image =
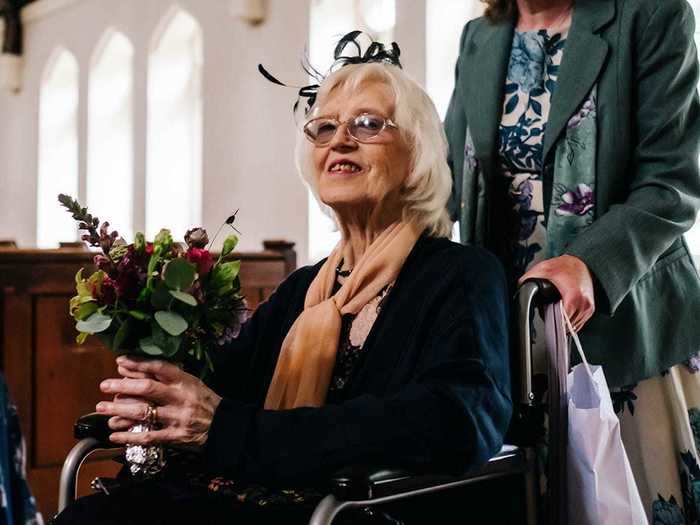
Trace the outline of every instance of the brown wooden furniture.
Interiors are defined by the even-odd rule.
[[[61,467],[66,455],[75,442],[72,429],[73,424],[81,415],[94,411],[95,404],[103,397],[97,388],[100,380],[115,373],[114,356],[99,346],[99,341],[90,337],[84,345],[76,345],[74,323],[68,314],[68,300],[75,294],[74,277],[79,268],[91,266],[93,254],[82,249],[36,250],[6,248],[0,251],[0,363],[12,396],[17,406],[23,433],[27,443],[27,474],[34,494],[45,518],[51,517],[57,509],[58,482]],[[265,241],[263,251],[236,254],[241,260],[241,282],[250,307],[255,309],[297,265],[292,243],[281,241]],[[83,467],[80,483],[81,493],[87,493],[89,481],[97,474],[112,475],[118,466],[113,462],[99,459]]]

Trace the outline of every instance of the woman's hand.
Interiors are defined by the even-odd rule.
[[[193,376],[184,372],[173,364],[158,360],[140,360],[121,356],[117,358],[118,372],[124,377],[120,379],[108,379],[102,382],[100,387],[103,392],[116,395],[112,402],[104,401],[97,404],[97,412],[113,416],[109,421],[110,428],[117,431],[110,435],[110,441],[121,444],[146,445],[157,443],[166,443],[198,448],[206,443],[213,415],[221,400],[218,395]],[[153,431],[137,433],[125,431],[132,425],[145,420],[149,415],[148,404],[156,406],[156,421],[162,428]]]
[[[552,282],[561,294],[564,309],[571,321],[574,330],[578,332],[592,316],[595,311],[594,289],[592,276],[585,263],[575,256],[563,255],[540,262],[534,266],[520,278],[519,284],[530,278],[539,278],[546,279]]]

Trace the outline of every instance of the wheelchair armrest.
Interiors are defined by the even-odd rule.
[[[364,465],[346,467],[336,472],[331,478],[330,492],[340,501],[362,501],[386,497],[408,492],[433,490],[440,487],[463,485],[483,479],[524,472],[530,467],[530,460],[522,448],[505,446],[502,450],[487,463],[480,467],[458,475],[414,472],[405,469]]]
[[[393,468],[384,468],[372,465],[353,465],[355,466],[346,467],[336,472],[331,479],[331,491],[339,500],[358,500],[371,499],[374,495],[373,487],[378,483],[391,483],[406,479],[410,479],[414,474],[406,470]]]
[[[98,440],[106,448],[119,448],[121,445],[114,444],[109,441],[109,436],[112,431],[108,425],[109,416],[104,414],[96,413],[92,413],[81,416],[74,425],[74,438],[81,440],[87,438],[93,438]]]

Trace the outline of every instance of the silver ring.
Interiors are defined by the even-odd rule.
[[[157,408],[152,405],[147,405],[146,414],[143,421],[151,425],[151,426],[155,426],[157,422]]]

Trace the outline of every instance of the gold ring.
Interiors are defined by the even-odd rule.
[[[145,416],[142,420],[152,426],[155,426],[157,419],[157,410],[155,406],[149,404],[147,407]]]

